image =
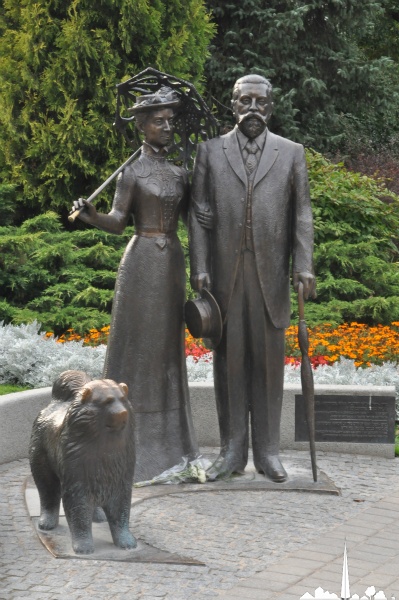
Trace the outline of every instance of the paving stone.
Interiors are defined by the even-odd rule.
[[[341,557],[340,564],[329,563],[325,565],[319,570],[314,575],[318,575],[336,578],[338,576],[341,581],[343,566],[343,557]],[[358,574],[354,574],[354,577],[358,577],[363,576],[364,572]],[[355,569],[350,568],[350,572],[352,576],[352,571],[355,571]]]
[[[320,551],[327,554],[331,554],[333,556],[342,556],[342,534],[337,535],[337,537],[332,537],[330,533],[327,535],[319,536],[314,541],[313,539],[309,545],[310,550],[316,552]]]
[[[367,563],[377,566],[378,564],[385,563],[387,559],[387,557],[379,552],[373,552],[372,542],[365,548],[360,548],[356,550],[352,550],[350,559],[352,563],[356,564],[356,560],[361,561],[364,565]],[[387,550],[391,551],[390,549]]]
[[[247,588],[246,589],[240,588],[236,588],[224,593],[224,596],[232,599],[247,600],[265,600],[265,595],[269,596],[267,590],[255,590]]]
[[[301,575],[297,575],[285,573],[270,572],[272,571],[268,570],[258,574],[253,578],[257,581],[263,581],[263,583],[268,582],[266,581],[281,582],[286,583],[288,587],[288,585],[292,585],[296,583],[302,579]]]
[[[317,562],[326,563],[332,560],[338,556],[342,556],[342,543],[341,548],[335,552],[328,552],[328,548],[321,548],[317,552],[314,548],[312,544],[311,550],[307,549],[302,550],[300,555],[302,559],[306,559],[313,560]]]
[[[281,591],[287,589],[289,586],[288,582],[276,581],[269,579],[265,578],[261,580],[256,578],[249,578],[237,586],[244,589],[249,588],[258,590],[269,591]]]
[[[303,559],[297,556],[292,556],[281,562],[284,567],[288,573],[296,573],[299,571],[303,573],[309,573],[313,572],[325,564],[323,561],[319,561],[307,559]]]
[[[351,555],[348,560],[350,571],[350,573],[358,577],[362,577],[366,574],[372,571],[376,567],[375,562],[370,566],[366,561],[353,559]],[[337,560],[336,564],[338,564],[342,570],[342,560]]]
[[[395,547],[391,547],[387,545],[385,546],[379,545],[375,545],[374,538],[370,541],[370,552],[373,556],[381,555],[384,561],[389,560],[399,555],[399,546]]]
[[[360,538],[364,538],[373,536],[379,531],[379,527],[373,522],[370,519],[370,523],[367,518],[363,520],[363,524],[358,526],[352,525],[350,521],[344,525],[340,530],[344,532],[348,539],[352,539],[356,541],[360,541]],[[356,540],[354,539],[356,535]]]
[[[344,537],[343,523],[348,529],[355,522],[355,530],[348,536],[349,562],[352,580],[374,573],[399,578],[398,572],[393,570],[395,557],[389,562],[393,536],[399,540],[399,526],[390,521],[390,512],[399,510],[399,478],[398,461],[318,453],[318,464],[342,490],[341,498],[291,492],[266,493],[260,492],[181,494],[153,499],[135,507],[132,512],[131,529],[137,536],[160,548],[205,561],[206,567],[118,563],[82,560],[54,560],[40,544],[27,516],[21,490],[29,468],[26,459],[0,466],[0,541],[7,550],[0,563],[0,600],[14,600],[14,595],[32,600],[86,600],[91,597],[100,600],[147,600],[163,598],[167,600],[204,600],[217,597],[251,599],[250,593],[258,590],[248,585],[260,582],[261,600],[267,599],[296,600],[302,595],[292,595],[292,588],[281,593],[268,589],[267,582],[294,586],[311,571],[308,576],[341,572]],[[375,537],[378,547],[373,561],[359,541],[371,540]],[[282,453],[299,466],[307,453]],[[295,572],[286,570],[292,558],[306,561],[292,566]],[[13,591],[13,581],[29,587]],[[376,511],[374,520],[366,511],[370,508]],[[352,549],[364,559],[351,558]],[[366,529],[356,530],[364,521]],[[242,595],[243,582],[247,596]],[[353,502],[357,497],[365,502]],[[324,571],[328,566],[334,571]]]
[[[390,533],[390,537],[383,537],[380,532],[375,536],[374,536],[372,541],[373,547],[373,551],[379,547],[390,548],[395,549],[399,555],[399,539],[392,539],[392,533]]]
[[[385,593],[388,598],[388,593],[393,583],[398,577],[386,574],[374,574],[374,573],[357,581],[355,586],[353,585],[350,587],[354,589],[356,587],[356,592],[359,596],[363,595],[365,591],[369,586],[373,585],[376,589],[377,593],[381,588]]]
[[[308,585],[300,583],[294,586],[290,586],[288,590],[285,593],[290,595],[291,599],[299,600],[300,597],[307,592],[311,593],[313,596],[314,592],[314,589],[308,589]],[[329,591],[332,593],[330,589]]]
[[[337,592],[340,591],[342,574],[336,575],[329,573],[317,573],[310,576],[306,577],[299,581],[296,585],[301,586],[311,593],[313,594],[315,589],[321,587],[325,590]]]
[[[20,581],[13,582],[11,586],[12,589],[18,591],[24,591],[29,589],[30,588],[30,584],[24,581],[20,580]]]
[[[43,596],[41,592],[35,593],[30,590],[27,594],[27,595],[23,597],[27,597],[31,599],[32,600],[42,600]],[[56,598],[56,596],[53,597]],[[60,593],[62,593],[61,591]]]
[[[399,578],[399,558],[398,558],[393,562],[388,562],[384,564],[377,567],[373,572],[378,574],[379,573],[383,574],[394,575]]]
[[[373,515],[373,518],[377,518],[379,516],[385,518],[390,518],[394,519],[394,516],[393,516],[396,511],[395,509],[389,509],[386,507],[379,504],[379,506],[377,507],[371,507],[368,512],[369,515]]]

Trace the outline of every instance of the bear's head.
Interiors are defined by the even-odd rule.
[[[70,405],[64,420],[65,425],[72,435],[87,439],[84,441],[88,444],[90,439],[94,440],[100,437],[105,440],[109,437],[113,438],[118,434],[122,434],[127,427],[132,425],[132,409],[128,397],[128,389],[126,384],[122,383],[118,384],[108,379],[90,381],[83,386]]]
[[[79,395],[81,405],[97,415],[97,424],[104,427],[110,432],[117,432],[123,429],[127,424],[129,419],[130,407],[128,397],[128,389],[127,385],[123,383],[117,384],[114,381],[107,379],[95,380],[84,385]]]

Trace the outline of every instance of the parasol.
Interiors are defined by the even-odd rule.
[[[140,152],[141,143],[136,130],[130,133],[129,129],[134,121],[134,117],[129,110],[135,104],[138,97],[147,94],[153,94],[163,87],[168,87],[174,90],[179,97],[180,101],[173,120],[174,140],[169,149],[169,154],[176,162],[180,162],[188,170],[192,165],[194,152],[198,143],[219,135],[219,124],[210,109],[192,84],[184,80],[149,67],[130,79],[117,85],[117,100],[115,120],[114,126],[121,132],[128,144],[136,150],[97,190],[91,194],[87,201],[92,202],[110,182],[131,162],[137,157]],[[73,222],[84,207],[69,214],[68,220]]]

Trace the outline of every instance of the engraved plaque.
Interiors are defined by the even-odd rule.
[[[354,396],[332,395],[315,395],[315,423],[316,441],[323,442],[381,443],[394,444],[395,436],[395,398],[391,396]],[[309,441],[304,400],[302,395],[295,395],[295,441]]]

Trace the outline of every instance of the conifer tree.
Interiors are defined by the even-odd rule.
[[[40,0],[0,0],[0,132],[0,175],[9,195],[12,188],[15,203],[22,208],[20,218],[30,216],[49,208],[59,211],[70,207],[72,200],[89,193],[130,155],[128,150],[112,127],[115,104],[115,85],[149,66],[186,78],[196,84],[201,82],[207,46],[214,30],[202,0]]]
[[[397,62],[399,61],[399,5],[397,0],[384,0],[384,10],[379,14],[372,32],[368,32],[368,36],[361,40],[361,44],[367,56],[373,58],[384,56],[388,56]]]
[[[267,0],[242,0],[238,1],[208,0],[208,5],[212,10],[218,30],[210,48],[211,56],[206,67],[209,92],[225,105],[230,106],[231,88],[236,78],[251,72],[263,75],[270,79],[274,87],[276,110],[271,122],[271,130],[320,150],[332,149],[344,135],[344,115],[366,123],[372,118],[373,127],[388,134],[395,125],[398,129],[399,88],[395,75],[399,66],[381,54],[376,57],[366,57],[364,49],[367,40],[384,14],[383,0]]]

